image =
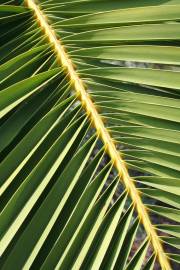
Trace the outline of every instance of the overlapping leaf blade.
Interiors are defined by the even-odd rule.
[[[0,8],[0,20],[2,24],[0,31],[0,51],[1,59],[0,74],[1,137],[0,148],[1,152],[2,214],[2,269],[11,269],[18,257],[17,268],[48,269],[80,269],[84,267],[88,269],[141,269],[146,258],[147,250],[152,249],[149,237],[145,233],[137,251],[131,256],[138,230],[142,230],[139,225],[140,218],[132,206],[128,209],[129,204],[136,204],[126,199],[126,190],[122,204],[121,198],[110,207],[119,180],[114,181],[109,187],[106,180],[117,174],[109,163],[104,169],[100,166],[106,145],[102,148],[99,135],[91,129],[94,119],[86,113],[74,92],[75,88],[71,77],[60,63],[46,35],[27,7],[27,1],[18,6],[12,1],[2,1]],[[38,3],[52,28],[67,50],[67,54],[76,65],[76,72],[86,86],[88,92],[105,124],[105,127],[117,144],[129,167],[135,169],[138,176],[133,178],[145,206],[148,210],[152,226],[156,217],[164,216],[169,222],[165,225],[158,223],[156,232],[160,232],[159,241],[179,249],[179,168],[180,159],[179,142],[180,121],[179,114],[180,104],[179,99],[180,79],[179,75],[180,5],[178,0],[124,1],[89,0],[85,1],[69,1],[44,0]],[[144,269],[153,269],[156,257],[152,254]],[[178,262],[179,258],[176,253],[164,251],[171,260]],[[94,146],[98,154],[92,159]],[[24,248],[23,243],[29,243],[28,248]],[[122,187],[118,187],[117,198]]]

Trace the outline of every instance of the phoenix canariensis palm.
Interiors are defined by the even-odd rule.
[[[37,1],[33,0],[17,1],[1,0],[0,13],[0,56],[0,112],[1,190],[1,269],[113,269],[122,270],[155,269],[159,263],[160,269],[167,270],[172,269],[171,262],[179,263],[178,250],[179,246],[180,166],[180,123],[179,108],[180,74],[179,70],[180,60],[180,4],[179,0],[120,1],[94,0],[49,0]],[[144,230],[145,234],[140,241],[138,234]]]

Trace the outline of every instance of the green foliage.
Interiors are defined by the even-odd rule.
[[[1,270],[22,269],[89,269],[146,270],[155,269],[155,265],[160,265],[160,269],[169,270],[170,266],[162,261],[161,257],[168,261],[179,263],[179,247],[180,170],[180,46],[180,0],[139,0],[135,1],[125,0],[120,1],[94,0],[43,0],[36,3],[46,17],[47,21],[66,50],[67,56],[71,59],[77,75],[82,81],[101,118],[104,122],[105,129],[116,143],[117,150],[126,162],[130,174],[136,172],[133,182],[149,216],[150,226],[157,234],[158,243],[163,246],[163,253],[156,248],[148,231],[144,231],[142,218],[138,211],[136,203],[126,188],[121,185],[121,178],[113,160],[107,158],[108,150],[102,139],[102,135],[93,126],[94,120],[77,94],[75,84],[58,57],[44,30],[31,10],[27,6],[28,1],[0,0],[0,157],[1,211],[0,224],[1,248]]]

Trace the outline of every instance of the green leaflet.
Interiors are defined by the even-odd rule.
[[[130,270],[132,269],[137,270],[141,268],[143,263],[144,258],[146,254],[148,246],[148,242],[146,238],[144,242],[134,256],[129,263],[126,269],[126,270]]]
[[[137,41],[152,41],[175,40],[179,40],[180,35],[179,24],[180,23],[170,23],[172,24],[167,24],[166,27],[160,24],[129,26],[116,27],[107,29],[103,29],[91,31],[87,31],[82,33],[70,35],[64,38],[63,37],[64,42],[70,43],[71,42],[75,42],[79,44],[85,43],[94,45],[99,43],[100,44],[116,42]]]
[[[124,214],[119,223],[115,231],[112,239],[108,250],[106,251],[106,255],[105,255],[101,266],[100,269],[113,269],[116,263],[116,261],[121,250],[123,245],[124,240],[128,231],[129,226],[132,218],[133,211],[133,207],[130,207],[126,213]]]
[[[179,179],[171,178],[155,177],[155,176],[153,177],[138,177],[138,182],[154,188],[160,189],[164,191],[169,192],[173,194],[180,195],[180,183]]]
[[[119,252],[119,256],[118,256],[116,264],[114,269],[125,269],[127,260],[131,249],[136,235],[139,224],[138,220],[135,220],[135,221],[131,227],[128,231],[124,240],[124,242],[121,251]]]
[[[180,152],[178,148],[178,144],[173,143],[169,142],[165,142],[158,140],[146,138],[141,138],[125,137],[121,137],[118,139],[117,137],[117,141],[119,141],[119,142],[129,146],[131,147],[132,146],[143,149],[148,150],[159,152],[172,155],[179,157],[180,156]]]
[[[0,13],[1,17],[4,16],[11,15],[15,13],[16,14],[21,13],[29,10],[22,6],[15,6],[1,5],[0,8]]]
[[[171,168],[168,168],[162,165],[156,164],[158,163],[153,163],[149,161],[139,160],[133,160],[135,159],[131,156],[127,156],[126,154],[127,164],[130,169],[137,170],[143,173],[149,173],[153,175],[158,175],[162,177],[169,177],[167,176],[174,178],[179,178],[179,171],[175,170]]]
[[[87,1],[82,5],[82,4],[81,0],[76,3],[72,3],[77,1],[67,0],[63,0],[59,6],[59,9],[55,8],[53,8],[53,5],[48,8],[53,12],[58,10],[63,16],[63,13],[70,15],[68,16],[75,14],[84,14],[101,12],[118,9],[129,8],[148,6],[147,7],[162,5],[174,5],[179,4],[179,0],[170,0],[166,1],[162,0],[151,0],[151,2],[147,2],[146,0],[136,0],[136,2],[135,3],[130,0],[129,0],[118,2],[115,0],[111,1],[111,2],[99,0]],[[44,7],[46,8],[47,2],[43,3]],[[65,5],[62,4],[65,3]]]
[[[50,83],[45,87],[44,87],[42,91],[38,91],[36,94],[31,96],[27,99],[25,104],[23,103],[19,106],[18,110],[14,113],[9,118],[0,128],[0,130],[2,141],[0,141],[0,148],[1,150],[5,148],[17,135],[24,127],[25,126],[29,123],[28,127],[31,128],[30,122],[34,124],[45,115],[48,110],[53,106],[57,99],[58,95],[62,97],[63,93],[62,93],[56,89],[52,92],[52,88],[55,83],[56,86],[57,82],[57,81]],[[40,107],[39,103],[41,103]]]
[[[83,205],[84,207],[87,202],[88,204],[88,194],[91,199],[90,192],[88,188],[89,185],[91,180],[93,180],[94,174],[100,163],[104,154],[102,150],[101,150],[90,163],[84,170],[80,176],[71,193],[71,194],[68,198],[57,220],[55,225],[50,232],[45,242],[45,243],[40,251],[33,264],[32,267],[40,267],[44,261],[44,258],[48,257],[49,252],[50,254],[50,261],[49,259],[50,266],[54,265],[54,259],[58,260],[58,254],[60,251],[61,245],[62,243],[60,240],[60,246],[57,245],[56,254],[55,252],[53,257],[52,257],[50,252],[52,247],[56,247],[55,243],[57,239],[64,229],[64,228],[68,223],[69,218],[70,218],[74,211],[75,206],[79,203],[80,200],[83,195],[83,193],[86,193],[86,196],[84,196]],[[101,183],[98,178],[96,182],[98,186],[102,184]],[[70,230],[68,230],[68,237],[70,237]],[[78,214],[80,211],[80,207],[78,207]],[[66,245],[66,242],[64,242],[63,241],[64,245]],[[77,217],[77,221],[78,223],[78,219]],[[95,192],[95,187],[94,190]]]
[[[25,28],[26,29],[21,30],[21,34],[17,36],[16,36],[12,39],[4,44],[0,47],[2,56],[0,62],[0,64],[2,64],[20,54],[26,51],[27,51],[33,47],[36,42],[36,45],[39,40],[40,42],[40,38],[39,36],[40,32],[37,28],[36,30],[34,25],[33,28],[31,25],[29,28],[27,24]]]
[[[169,234],[170,235],[177,237],[180,237],[180,227],[177,225],[157,225],[157,228],[161,231]]]
[[[145,188],[141,188],[140,191],[143,194],[149,197],[153,198],[158,201],[160,201],[167,204],[177,208],[180,208],[180,197],[178,195],[172,194],[168,192],[163,191],[156,189]]]
[[[109,164],[108,166],[104,168],[84,191],[79,201],[74,210],[73,214],[68,221],[69,221],[64,228],[52,250],[46,260],[42,268],[43,269],[49,269],[50,267],[54,268],[57,264],[59,259],[64,255],[64,250],[67,253],[71,246],[66,244],[67,243],[72,242],[82,227],[87,217],[92,209],[94,204],[101,192],[105,182],[106,181],[109,174],[110,168]],[[66,249],[67,246],[67,251]]]
[[[152,211],[159,214],[160,215],[167,217],[172,220],[177,221],[175,222],[180,222],[180,218],[179,214],[180,210],[179,210],[172,208],[157,206],[153,205],[153,206],[148,205],[148,206],[150,209]]]
[[[179,10],[180,12],[180,5],[174,5],[170,6],[157,6],[151,7],[151,13],[147,7],[143,8],[124,9],[124,10],[119,9],[98,14],[93,14],[77,17],[70,19],[65,20],[60,23],[63,28],[74,27],[74,26],[79,27],[85,25],[86,25],[85,28],[89,28],[92,26],[101,26],[101,28],[105,25],[110,26],[115,24],[116,25],[138,23],[142,23],[163,21],[167,21],[176,20],[180,19]]]
[[[33,128],[13,150],[3,161],[0,166],[3,177],[1,181],[2,185],[5,184],[5,187],[2,187],[2,192],[13,178],[14,178],[28,160],[30,158],[37,148],[43,141],[55,126],[57,125],[65,111],[63,111],[69,103],[67,101],[57,107],[49,113],[40,121]],[[69,100],[72,101],[72,99]],[[6,183],[7,180],[7,185]]]
[[[91,76],[100,77],[107,79],[118,81],[125,81],[135,83],[145,84],[147,85],[161,87],[165,87],[173,89],[180,89],[180,79],[179,72],[175,72],[166,70],[155,70],[151,69],[133,68],[110,68],[112,69],[106,68],[95,68],[97,69],[93,69],[83,70],[82,74]]]
[[[140,150],[122,150],[123,154],[128,157],[134,157],[141,160],[147,161],[153,163],[158,163],[158,164],[168,168],[173,169],[179,171],[179,160],[177,157],[169,155],[161,154],[159,152],[158,156],[154,153],[152,152],[150,153],[146,151]]]
[[[57,266],[57,268],[63,269],[64,267],[66,268],[72,265],[73,268],[76,269],[76,267],[80,267],[94,238],[97,231],[100,226],[103,217],[111,200],[114,193],[117,187],[118,182],[114,181],[104,194],[103,194],[94,206],[94,207],[89,214],[84,223],[78,234],[75,238],[69,250],[64,254],[63,255]],[[72,254],[74,255],[70,258],[74,258],[76,259],[69,260],[69,255],[71,255]]]
[[[162,239],[161,237],[162,241],[178,249],[180,249],[180,240],[178,238],[172,237],[162,237]]]
[[[13,236],[12,232],[14,233],[17,231],[29,212],[30,212],[31,208],[35,203],[47,185],[70,149],[76,138],[81,130],[85,123],[83,121],[77,130],[78,121],[64,132],[60,137],[52,146],[50,150],[51,155],[46,154],[44,157],[37,165],[31,173],[26,179],[18,190],[14,195],[7,206],[3,211],[1,218],[2,226],[2,235],[3,237],[2,242],[2,246],[4,250]],[[74,133],[75,132],[73,137],[69,141],[69,137],[73,129]],[[23,192],[25,188],[29,191],[26,193]],[[7,232],[7,226],[11,223],[10,227]],[[39,184],[40,179],[44,180]],[[33,177],[36,181],[32,182]],[[13,207],[13,212],[11,211]]]
[[[32,78],[25,79],[24,81],[21,81],[16,84],[9,87],[5,89],[0,92],[0,100],[1,98],[0,106],[1,112],[0,116],[2,117],[3,116],[11,110],[21,102],[33,93],[37,91],[41,86],[42,88],[43,83],[47,82],[48,79],[49,81],[53,78],[59,73],[59,69],[55,69],[55,70],[46,71],[46,72],[37,75]],[[26,88],[24,88],[24,84],[26,84]]]
[[[163,106],[150,103],[151,102],[149,99],[149,104],[141,102],[143,103],[138,102],[134,103],[133,100],[122,100],[102,101],[98,102],[99,97],[96,98],[98,106],[99,104],[104,109],[108,108],[112,108],[114,110],[122,110],[125,112],[135,113],[138,114],[153,117],[157,117],[158,114],[158,118],[176,122],[179,123],[180,121],[178,111],[179,113],[179,108],[170,107],[170,105],[168,106],[165,105]],[[166,110],[168,110],[170,114],[168,117],[166,116],[165,111]]]
[[[160,128],[156,128],[145,126],[134,126],[128,127],[120,126],[118,127],[114,127],[113,130],[115,134],[118,134],[119,132],[119,136],[122,133],[131,135],[144,138],[148,138],[153,139],[160,140],[163,138],[164,141],[175,143],[179,144],[180,134],[180,132],[178,131],[171,130]],[[165,131],[165,135],[164,133]]]
[[[82,268],[92,269],[96,267],[100,268],[101,264],[112,239],[112,238],[115,233],[121,215],[127,198],[126,197],[124,193],[123,193],[116,203],[113,206],[108,212],[105,216],[103,221],[100,227],[96,237],[93,242],[88,253],[82,266]]]
[[[94,140],[90,140],[74,157],[74,159],[72,159],[63,173],[59,178],[51,191],[48,196],[43,203],[34,217],[32,221],[26,229],[26,230],[22,235],[20,239],[17,243],[14,250],[8,257],[8,261],[4,264],[4,268],[11,268],[19,254],[21,254],[21,258],[18,262],[17,268],[26,267],[30,267],[33,261],[44,242],[49,232],[54,224],[66,201],[70,195],[76,182],[78,179],[89,157],[94,146]],[[29,242],[29,238],[33,233],[35,229],[36,232],[31,239]],[[24,250],[23,246],[26,242],[28,248]],[[48,212],[48,215],[43,216],[46,211]],[[81,167],[79,167],[79,163],[81,163]],[[37,221],[39,225],[37,229]],[[86,154],[86,159],[83,158]],[[29,258],[29,253],[31,255]]]
[[[171,259],[179,264],[180,262],[180,258],[179,254],[167,254],[169,257]]]
[[[179,65],[180,63],[180,51],[179,47],[157,46],[151,46],[145,45],[147,46],[139,45],[128,45],[124,46],[120,45],[122,46],[113,46],[99,47],[84,49],[76,50],[71,53],[71,55],[75,57],[86,58],[104,59],[109,60],[114,60],[133,61],[142,62],[157,63],[168,64]],[[147,53],[148,50],[148,55]]]
[[[28,51],[24,53],[19,55],[5,63],[0,66],[0,81],[1,81],[8,78],[6,77],[8,77],[19,68],[22,66],[34,57],[47,48],[47,46],[41,46]]]
[[[25,17],[30,13],[29,10],[24,7],[16,6],[11,6],[1,5],[0,8],[0,20],[1,24],[5,23],[8,19],[8,21],[13,21],[17,20],[18,17],[21,16]]]
[[[148,261],[143,269],[144,270],[153,270],[155,262],[155,258],[154,254],[153,254]]]

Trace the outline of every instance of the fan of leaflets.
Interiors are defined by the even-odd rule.
[[[42,269],[58,269],[145,270],[159,269],[166,270],[178,268],[180,240],[180,112],[180,0],[174,0],[78,0],[48,0],[42,1],[28,0],[22,1],[0,0],[0,157],[1,209],[0,227],[1,243],[1,270]]]

